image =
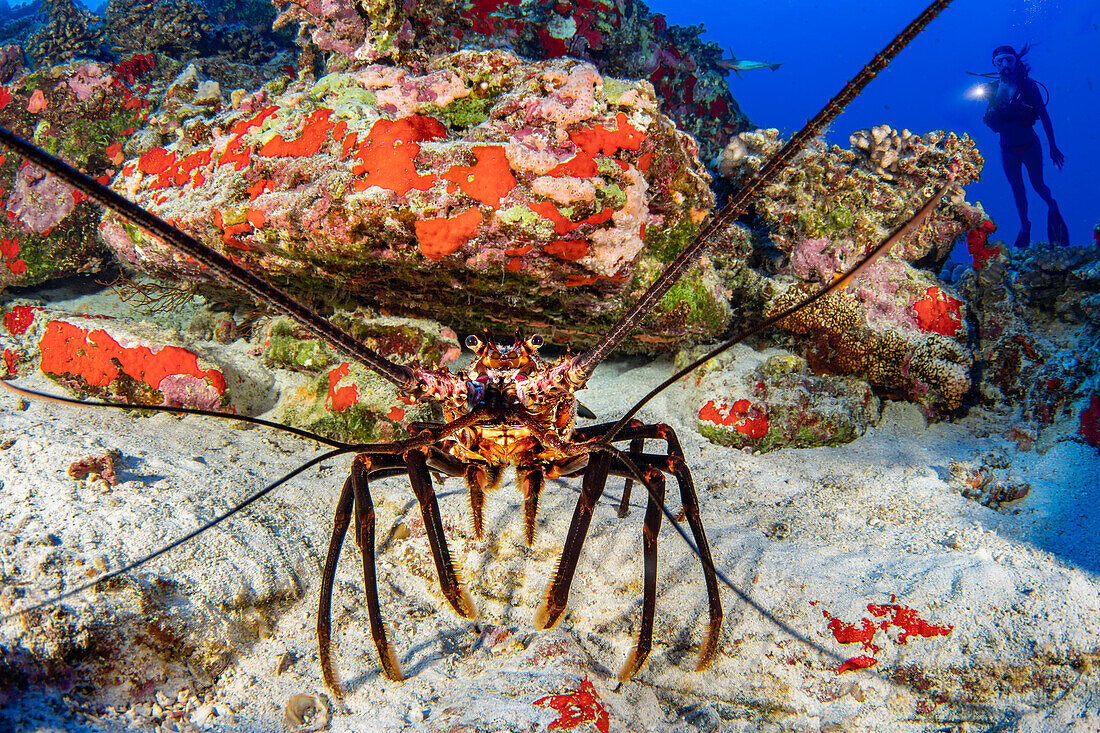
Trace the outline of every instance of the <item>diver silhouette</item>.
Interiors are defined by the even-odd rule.
[[[1042,147],[1034,126],[1036,120],[1041,120],[1050,148],[1050,158],[1060,170],[1064,162],[1064,156],[1055,143],[1052,125],[1039,84],[1029,77],[1029,67],[1022,58],[1030,48],[1026,45],[1018,52],[1010,46],[999,46],[992,52],[992,62],[997,71],[983,119],[986,125],[999,134],[1002,164],[1012,190],[1022,229],[1015,242],[1016,247],[1026,247],[1031,241],[1031,223],[1028,217],[1028,203],[1022,176],[1022,168],[1026,167],[1032,187],[1048,206],[1048,241],[1053,245],[1068,245],[1068,230],[1051,192],[1043,179]]]

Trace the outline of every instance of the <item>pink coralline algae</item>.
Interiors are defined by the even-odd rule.
[[[7,200],[6,210],[15,217],[12,219],[30,233],[39,234],[47,233],[68,216],[76,206],[77,200],[74,194],[74,189],[40,168],[28,163],[20,168],[16,177],[14,188]]]
[[[826,238],[804,240],[794,246],[791,253],[790,267],[799,278],[806,281],[816,281],[822,284],[828,284],[834,277],[847,268],[849,264],[854,264],[852,257],[856,252],[855,244],[848,240],[839,240],[834,242]]]
[[[301,22],[304,30],[319,49],[337,53],[336,62],[351,60],[368,63],[396,53],[399,46],[407,46],[413,35],[413,29],[409,19],[400,15],[399,7],[360,10],[357,3],[352,0],[277,0],[275,4],[286,9],[275,21],[276,28],[294,21]]]
[[[65,83],[81,103],[88,101],[95,90],[110,90],[115,80],[110,74],[106,73],[100,65],[93,63],[88,63],[78,68],[71,76],[66,79]]]
[[[1083,410],[1080,415],[1080,424],[1078,430],[1078,434],[1091,446],[1100,448],[1100,394],[1093,393],[1090,398],[1090,403],[1088,407]]]

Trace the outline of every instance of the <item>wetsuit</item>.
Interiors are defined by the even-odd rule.
[[[984,118],[985,123],[1000,136],[1002,165],[1010,184],[1021,221],[1021,231],[1016,241],[1016,246],[1026,246],[1030,241],[1030,222],[1027,216],[1028,206],[1022,178],[1022,168],[1026,167],[1032,185],[1036,192],[1048,205],[1048,239],[1053,244],[1064,245],[1068,243],[1067,229],[1048,186],[1043,181],[1042,146],[1033,125],[1046,113],[1037,83],[1025,77],[1019,85],[1003,81],[994,82],[993,90]]]

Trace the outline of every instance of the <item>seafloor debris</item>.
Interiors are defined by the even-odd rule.
[[[312,733],[325,730],[329,727],[330,711],[330,704],[325,696],[313,694],[297,694],[290,697],[286,704],[284,711],[284,732],[289,733]]]
[[[1010,458],[1004,452],[988,452],[979,457],[963,461],[952,461],[949,465],[953,486],[965,497],[1002,513],[1008,513],[1012,510],[1007,504],[1025,498],[1030,491],[1030,486],[1014,475]]]
[[[113,449],[98,455],[89,456],[75,461],[69,466],[68,475],[75,479],[81,480],[90,476],[94,479],[100,479],[106,482],[108,486],[114,486],[117,480],[115,464],[121,457],[121,451]]]

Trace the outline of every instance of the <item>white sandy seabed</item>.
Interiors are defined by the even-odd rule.
[[[26,684],[0,690],[0,730],[306,730],[327,726],[336,731],[1080,731],[1100,729],[1100,674],[1094,668],[1100,641],[1100,460],[1095,449],[1067,435],[1042,455],[1001,438],[1008,422],[976,408],[958,422],[927,425],[913,406],[886,402],[880,423],[848,446],[754,454],[712,445],[677,418],[682,392],[674,387],[641,412],[642,420],[670,422],[679,434],[694,475],[716,565],[752,602],[723,587],[725,614],[717,656],[707,670],[695,672],[694,656],[706,626],[706,596],[698,561],[666,521],[661,536],[654,651],[637,678],[620,685],[614,680],[637,635],[641,605],[641,526],[646,496],[636,488],[628,518],[615,517],[622,481],[613,478],[592,522],[563,622],[544,632],[531,624],[560,552],[580,482],[547,482],[533,548],[522,544],[522,505],[510,479],[486,500],[486,540],[473,540],[463,482],[452,479],[438,488],[451,552],[481,614],[477,625],[454,614],[441,597],[418,509],[406,481],[396,478],[375,482],[379,580],[384,616],[408,679],[400,684],[383,678],[368,626],[358,550],[349,536],[337,574],[334,609],[336,656],[348,694],[339,702],[321,681],[314,628],[321,563],[348,457],[326,461],[199,538],[117,581],[31,617],[7,617],[0,625],[8,675]],[[225,420],[159,415],[142,418],[116,412],[20,402],[0,394],[0,606],[6,614],[140,556],[232,505],[320,451],[301,439]],[[998,512],[965,498],[950,484],[949,463],[976,459],[1001,450],[1031,493]],[[616,416],[670,371],[668,361],[608,363],[581,397],[599,416]],[[118,484],[67,476],[72,461],[112,449],[120,451]],[[872,633],[871,646],[837,641],[843,623]],[[837,673],[844,661],[860,655],[878,660],[873,668]],[[95,650],[72,669],[55,660],[83,647]],[[909,634],[893,614],[911,608]],[[669,481],[669,505],[680,505],[674,481]],[[893,606],[876,616],[868,604]],[[934,626],[950,633],[921,635]]]

